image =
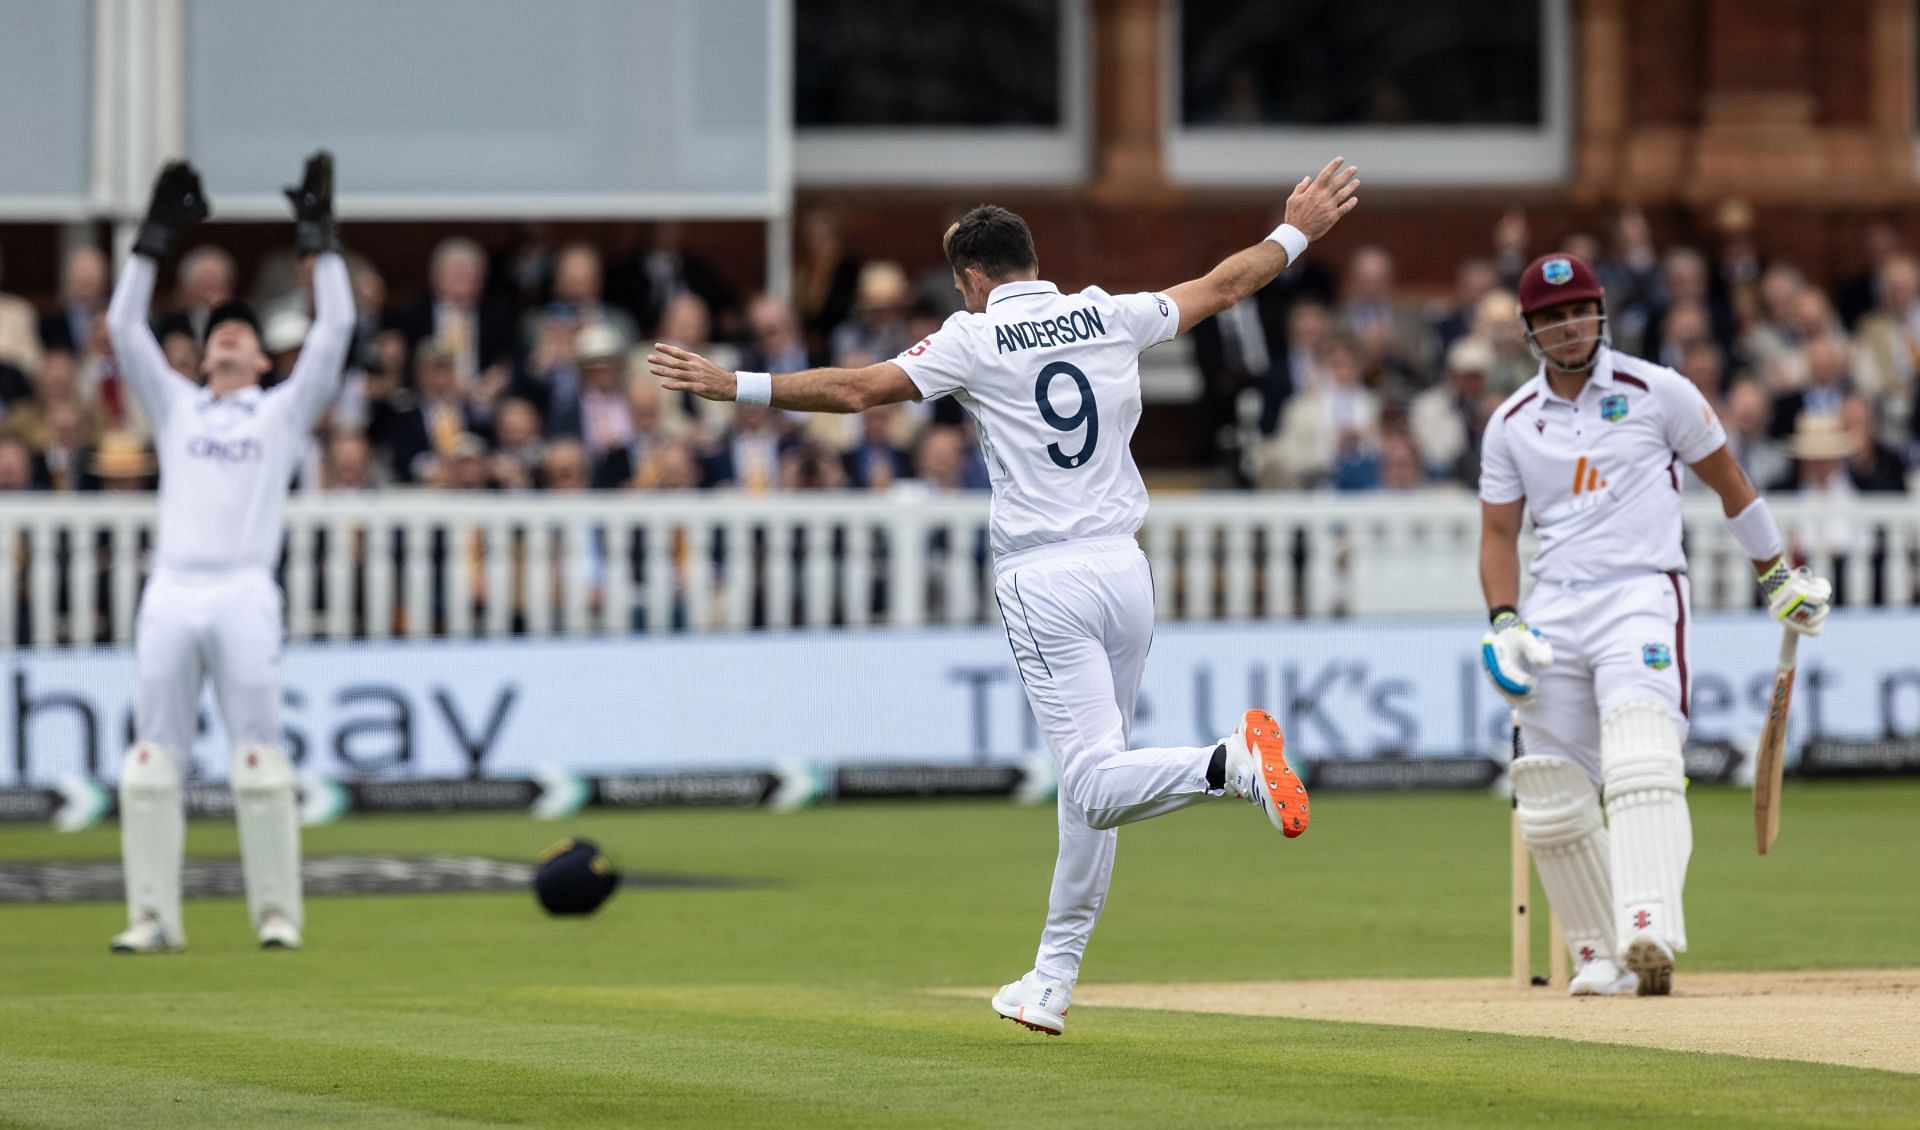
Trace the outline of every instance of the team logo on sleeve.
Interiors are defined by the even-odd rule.
[[[1664,670],[1672,665],[1672,652],[1670,647],[1663,643],[1650,643],[1643,646],[1642,651],[1642,658],[1645,665],[1655,670]]]
[[[1599,408],[1602,418],[1608,422],[1617,422],[1628,415],[1628,401],[1625,395],[1616,394],[1604,397],[1600,402]]]
[[[1573,277],[1573,271],[1570,261],[1562,256],[1547,260],[1542,266],[1542,275],[1546,283],[1553,285],[1563,285],[1571,281]]]

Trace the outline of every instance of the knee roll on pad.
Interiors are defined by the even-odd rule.
[[[1608,798],[1643,790],[1684,791],[1685,781],[1682,745],[1677,727],[1664,707],[1646,701],[1631,701],[1619,707],[1603,721],[1601,738],[1603,775]]]
[[[123,799],[131,793],[142,793],[171,791],[177,793],[181,790],[183,781],[181,770],[173,755],[155,742],[138,742],[128,748],[124,755],[118,788]]]
[[[1614,955],[1610,846],[1597,791],[1582,768],[1561,758],[1530,754],[1515,760],[1510,771],[1521,831],[1534,856],[1549,901],[1561,919],[1569,948],[1577,960]]]
[[[1611,842],[1613,883],[1616,894],[1616,939],[1622,946],[1638,933],[1650,933],[1663,939],[1678,953],[1686,949],[1682,896],[1692,843],[1680,733],[1664,706],[1636,700],[1618,708],[1602,722],[1602,759]]]
[[[254,744],[240,747],[234,751],[230,767],[230,783],[235,793],[252,792],[271,792],[294,789],[296,781],[294,767],[284,751],[275,745]]]

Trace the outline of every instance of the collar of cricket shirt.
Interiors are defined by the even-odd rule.
[[[1565,400],[1554,392],[1543,363],[1537,371],[1536,378],[1539,382],[1543,401],[1571,405],[1575,404],[1579,398],[1584,397],[1589,388],[1610,389],[1615,385],[1613,355],[1610,347],[1604,344],[1599,347],[1592,371],[1574,401]]]
[[[990,306],[1005,299],[1021,297],[1037,294],[1059,294],[1058,288],[1054,283],[1042,280],[1019,280],[1001,284],[990,292],[988,305]]]
[[[203,409],[215,403],[225,402],[251,411],[257,407],[263,391],[257,383],[237,389],[223,397],[216,397],[208,386],[201,386],[197,391],[196,400],[197,406]]]

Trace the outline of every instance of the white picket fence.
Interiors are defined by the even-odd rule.
[[[283,568],[290,639],[470,637],[982,623],[997,620],[985,543],[986,497],[828,493],[767,496],[724,492],[551,496],[396,491],[366,496],[296,498],[288,507],[289,533]],[[1478,610],[1478,502],[1465,494],[1317,495],[1212,493],[1159,495],[1141,537],[1154,568],[1159,615],[1165,620],[1258,620],[1347,617],[1412,617]],[[0,499],[0,595],[0,646],[130,641],[138,591],[149,562],[155,512],[151,496],[72,495]],[[1860,500],[1839,511],[1782,497],[1773,504],[1797,551],[1840,582],[1842,604],[1914,604],[1920,510],[1904,498]],[[1751,573],[1711,499],[1689,504],[1687,517],[1696,610],[1746,606],[1754,599]]]

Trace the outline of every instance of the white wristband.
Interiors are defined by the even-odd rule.
[[[763,405],[770,405],[772,398],[772,376],[764,372],[738,371],[736,375],[736,388],[735,401],[740,404]]]
[[[1304,232],[1289,223],[1282,223],[1265,239],[1277,243],[1286,251],[1288,258],[1287,266],[1291,267],[1299,261],[1307,249],[1309,241]]]
[[[1751,560],[1766,562],[1780,556],[1784,549],[1782,537],[1768,506],[1763,498],[1757,498],[1737,515],[1727,520],[1734,538]]]

